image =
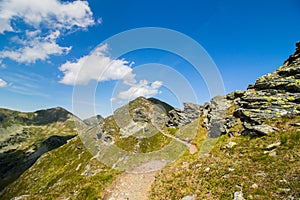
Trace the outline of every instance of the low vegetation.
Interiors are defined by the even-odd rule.
[[[291,199],[300,197],[300,173],[299,169],[300,159],[300,152],[299,148],[300,142],[300,132],[299,127],[292,126],[293,123],[299,122],[300,118],[294,118],[282,117],[284,118],[274,119],[267,122],[271,125],[276,125],[279,129],[278,131],[266,136],[253,138],[246,136],[229,137],[225,134],[219,138],[217,143],[209,154],[204,154],[190,155],[187,153],[177,161],[168,165],[165,169],[160,172],[152,186],[152,190],[151,199],[180,199],[188,195],[195,195],[197,199],[233,199],[234,192],[238,191],[242,191],[245,199]],[[204,137],[203,132],[200,131],[194,141],[199,146],[203,145]],[[268,149],[267,147],[272,144],[279,145]],[[230,142],[237,145],[231,147],[227,146]]]
[[[26,195],[28,199],[64,199],[68,197],[72,197],[72,199],[95,199],[102,198],[104,194],[104,188],[111,183],[118,174],[118,172],[109,168],[102,164],[90,154],[91,153],[86,150],[78,136],[67,143],[67,144],[59,148],[45,154],[28,170],[17,180],[6,188],[1,199],[8,199],[19,196]]]

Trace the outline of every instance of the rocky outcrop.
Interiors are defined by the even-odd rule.
[[[232,127],[237,123],[236,119],[226,112],[233,104],[234,100],[229,100],[222,96],[218,96],[213,98],[210,103],[207,103],[203,106],[191,103],[184,103],[184,109],[182,110],[178,109],[174,109],[170,111],[168,115],[170,120],[167,122],[167,126],[172,127],[178,128],[182,126],[186,125],[197,119],[201,116],[208,131],[208,136],[214,138],[218,137],[223,134],[228,133],[228,130]]]
[[[197,119],[201,116],[208,131],[208,136],[214,138],[218,137],[223,134],[236,135],[234,134],[255,135],[266,135],[277,130],[276,127],[272,127],[265,123],[266,120],[285,116],[300,115],[300,43],[297,43],[297,47],[296,52],[287,59],[283,65],[274,72],[266,75],[259,78],[254,85],[250,85],[246,91],[235,91],[223,97],[219,96],[214,98],[203,106],[191,103],[184,103],[184,109],[174,108],[156,99],[151,98],[147,100],[141,97],[130,103],[127,109],[130,116],[125,118],[132,118],[134,122],[141,123],[148,123],[154,115],[149,116],[149,112],[151,104],[158,105],[164,113],[168,113],[168,119],[161,117],[157,120],[162,124],[166,122],[166,126],[178,128],[188,124]],[[115,112],[116,117],[118,113],[125,113],[119,111],[126,109],[122,108]],[[126,121],[123,114],[120,121]]]
[[[227,115],[227,111],[230,106],[232,106],[232,102],[228,100],[224,97],[219,96],[212,99],[210,104],[209,104],[205,107],[208,107],[207,120],[204,121],[206,124],[208,131],[208,136],[214,138],[218,137],[223,134],[227,133],[227,129],[231,128],[235,123],[232,117],[228,116]]]
[[[196,119],[203,114],[203,107],[199,105],[191,103],[183,103],[184,107],[184,109],[183,110],[176,108],[172,110],[169,111],[168,115],[169,119],[167,123],[167,126],[170,127],[175,127],[177,128],[185,125],[190,123]]]
[[[300,44],[298,41],[296,52],[287,59],[284,64],[275,71],[259,78],[254,85],[250,85],[245,92],[236,92],[226,96],[229,101],[233,99],[238,106],[234,113],[234,116],[241,119],[245,130],[244,134],[250,134],[265,135],[276,130],[276,128],[266,125],[265,122],[267,119],[278,118],[284,116],[294,116],[300,114]]]
[[[95,116],[94,116],[84,120],[83,122],[87,125],[90,126],[96,126],[104,119],[101,115],[97,115]]]
[[[254,85],[249,85],[248,89],[244,91],[239,90],[231,93],[223,97],[219,96],[212,99],[210,103],[207,103],[203,106],[190,103],[184,103],[184,108],[183,110],[175,108],[169,111],[168,114],[169,119],[167,123],[167,127],[173,127],[177,128],[188,124],[200,116],[202,116],[208,132],[208,136],[213,138],[218,137],[223,134],[233,135],[237,132],[241,132],[245,135],[265,135],[273,132],[277,130],[276,127],[271,127],[264,122],[269,119],[282,117],[283,116],[294,116],[300,114],[300,42],[298,42],[296,52],[287,59],[284,64],[275,71],[259,78]]]
[[[149,122],[150,120],[149,118],[147,109],[143,107],[140,107],[133,109],[132,116],[132,120],[135,122]]]
[[[239,90],[231,93],[223,97],[219,96],[212,99],[210,103],[206,103],[204,106],[188,103],[184,103],[184,110],[176,109],[169,111],[169,120],[167,125],[171,127],[180,127],[189,123],[201,115],[208,131],[208,136],[213,138],[218,137],[223,134],[235,135],[235,133],[256,136],[266,135],[277,130],[276,127],[272,127],[265,123],[269,119],[278,118],[284,116],[294,116],[300,114],[300,42],[298,42],[296,52],[287,59],[284,64],[275,71],[259,78],[254,85],[249,85],[248,89],[244,91]]]

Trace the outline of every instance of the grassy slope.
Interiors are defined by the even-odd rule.
[[[152,187],[151,199],[181,199],[183,196],[197,194],[196,199],[233,199],[233,195],[235,191],[239,191],[241,186],[245,199],[286,199],[290,196],[300,198],[300,172],[299,168],[300,164],[300,132],[298,128],[290,125],[292,122],[299,121],[300,117],[290,119],[285,118],[269,121],[269,124],[276,125],[280,130],[277,132],[264,137],[252,138],[242,136],[229,138],[228,136],[224,136],[220,137],[217,144],[208,155],[190,155],[186,154],[176,162],[172,163],[159,173]],[[276,142],[281,142],[281,145],[274,150],[277,156],[270,156],[269,153],[264,154],[264,148],[268,145]],[[200,124],[197,137],[194,142],[200,147],[206,134],[206,130]],[[231,148],[223,149],[223,147],[231,141],[238,143],[237,145]]]
[[[77,130],[74,121],[79,120],[67,111],[61,108],[52,108],[54,109],[41,110],[41,111],[25,113],[6,109],[0,109],[0,177],[2,180],[0,183],[0,190],[16,179],[27,169],[33,164],[40,154],[57,147],[57,145],[62,145],[67,139],[77,135]],[[60,144],[57,143],[52,140],[46,140],[52,137],[52,136],[59,136]]]
[[[7,187],[1,199],[9,199],[13,197],[24,195],[29,195],[28,199],[64,199],[68,197],[71,199],[96,199],[102,197],[104,188],[116,177],[117,172],[108,168],[102,164],[96,159],[92,158],[92,155],[87,151],[85,149],[79,137],[76,137],[63,146],[45,154],[28,170],[17,180]]]
[[[162,148],[171,142],[171,139],[165,136],[153,127],[155,133],[150,137],[141,138],[135,137],[139,134],[137,132],[134,136],[124,137],[120,134],[120,129],[119,127],[121,122],[125,124],[130,123],[126,121],[132,119],[134,114],[134,110],[138,108],[139,109],[143,108],[148,113],[150,109],[153,104],[157,104],[163,106],[166,110],[170,110],[172,107],[167,104],[156,99],[152,98],[148,100],[142,97],[141,97],[129,102],[129,104],[120,108],[115,112],[115,116],[110,116],[103,120],[103,126],[105,130],[109,130],[108,133],[114,137],[115,145],[124,150],[130,152],[135,151],[138,153],[146,153],[156,151]],[[146,118],[145,119],[150,126],[150,119]],[[121,121],[115,121],[115,119],[119,119]]]
[[[218,143],[209,154],[200,154],[191,155],[187,152],[175,162],[170,164],[162,171],[158,175],[152,187],[151,199],[180,199],[185,196],[196,194],[198,199],[233,199],[233,193],[242,187],[245,199],[285,199],[289,196],[300,197],[300,174],[299,170],[300,162],[300,135],[299,128],[290,125],[294,122],[299,122],[300,118],[285,118],[269,121],[269,124],[278,127],[279,131],[268,136],[253,138],[238,136],[233,137],[223,136],[218,139]],[[78,137],[76,137],[63,146],[45,154],[28,170],[16,181],[5,190],[0,199],[9,199],[16,196],[29,195],[28,199],[93,199],[102,198],[104,190],[117,176],[118,172],[103,165],[86,150]],[[140,141],[140,152],[152,152],[154,147],[159,149],[170,142],[157,134],[153,138],[149,138]],[[200,118],[196,137],[193,142],[203,152],[202,144],[206,138],[207,132]],[[268,145],[276,142],[281,142],[280,146],[275,149],[276,157],[264,153],[264,148]],[[106,124],[107,128],[114,129],[116,136],[119,132],[112,117]],[[130,147],[129,151],[133,150],[137,140],[133,140],[132,145],[127,146],[125,140],[118,140],[120,147]],[[231,141],[239,143],[232,148],[223,149],[223,147]],[[233,128],[238,134],[240,124]],[[168,130],[169,133],[175,134],[177,130]],[[160,145],[156,147],[157,140]],[[154,141],[146,141],[154,138]],[[161,141],[165,142],[162,146]]]

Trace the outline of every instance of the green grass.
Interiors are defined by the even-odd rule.
[[[128,136],[130,137],[122,138],[117,137],[115,143],[115,145],[124,150],[130,152],[132,152],[135,148],[138,142],[138,139],[137,138],[133,136]]]
[[[160,150],[161,149],[165,146],[170,143],[172,139],[163,135],[163,134],[159,132],[159,133],[156,134],[150,137],[142,139],[139,144],[140,146],[139,152],[142,153],[146,153]]]
[[[169,134],[174,135],[175,135],[178,130],[178,128],[175,128],[169,127],[164,130],[167,131]]]
[[[69,197],[72,199],[95,199],[102,198],[104,189],[109,183],[111,183],[118,174],[118,172],[109,168],[102,164],[97,159],[93,159],[91,154],[86,150],[78,137],[76,137],[63,146],[45,154],[28,170],[16,181],[6,188],[4,193],[1,197],[1,199],[8,199],[25,194],[30,195],[30,199],[61,199]]]
[[[34,163],[35,159],[27,159],[33,156],[37,158],[36,156],[39,156],[37,152],[41,152],[41,147],[43,146],[43,142],[52,136],[73,136],[77,135],[76,127],[73,119],[69,116],[70,118],[63,122],[60,121],[42,125],[36,125],[33,119],[35,115],[34,113],[24,113],[2,109],[0,109],[0,115],[2,116],[0,124],[0,143],[1,147],[0,151],[1,155],[0,162],[1,166],[5,166],[0,168],[0,174],[3,180],[0,183],[0,190],[6,186],[17,178],[21,174],[26,170]],[[50,151],[52,147],[48,146]],[[6,115],[6,118],[2,117]]]
[[[165,136],[162,133],[158,132],[157,133],[150,137],[143,138],[139,138],[132,136],[127,137],[123,138],[117,137],[115,143],[116,146],[124,150],[129,152],[133,152],[134,150],[139,153],[147,153],[159,150],[165,146],[165,145],[169,144],[171,140],[170,138]]]
[[[100,123],[104,125],[103,126],[104,130],[107,130],[111,135],[115,135],[119,133],[120,129],[113,116],[109,116],[109,117],[104,119],[103,122]]]
[[[240,190],[236,185],[242,186],[244,197],[247,199],[287,199],[290,195],[296,198],[300,198],[300,173],[299,169],[300,163],[300,131],[289,124],[300,119],[298,118],[281,118],[272,121],[273,125],[277,124],[280,131],[267,136],[254,138],[243,136],[235,137],[221,136],[216,144],[210,153],[206,155],[190,155],[187,153],[177,161],[169,165],[159,173],[152,187],[151,199],[181,199],[183,196],[196,194],[198,199],[233,199],[234,192]],[[270,156],[269,153],[263,153],[266,146],[276,142],[283,142],[280,146],[275,149],[276,156]],[[200,131],[194,141],[197,145],[202,145],[204,141]],[[221,148],[230,142],[231,140],[239,144],[230,149]],[[253,184],[257,184],[258,188],[252,187]],[[288,188],[291,191],[284,191]]]

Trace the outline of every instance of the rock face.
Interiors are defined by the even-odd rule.
[[[197,119],[201,116],[204,120],[205,125],[208,131],[208,136],[214,138],[218,137],[222,134],[225,134],[227,130],[237,123],[232,116],[227,115],[227,109],[233,104],[233,100],[228,100],[224,97],[220,96],[216,96],[218,97],[213,98],[210,103],[207,103],[203,106],[191,103],[184,103],[184,109],[182,110],[178,109],[174,109],[169,112],[169,120],[167,126],[176,128],[181,127],[188,124]]]
[[[190,123],[194,120],[200,117],[203,113],[203,107],[199,105],[191,103],[183,103],[184,107],[184,109],[183,110],[176,108],[172,110],[169,111],[168,115],[169,119],[167,123],[167,126],[172,127],[180,127]]]
[[[236,91],[229,94],[224,97],[216,97],[212,99],[210,103],[206,103],[204,106],[188,103],[184,103],[184,110],[176,109],[169,111],[169,120],[167,124],[170,127],[180,127],[189,123],[200,116],[202,116],[208,131],[208,136],[214,138],[224,134],[234,135],[234,132],[243,132],[244,135],[260,136],[269,134],[277,130],[275,128],[265,124],[265,121],[269,119],[285,116],[294,116],[300,114],[300,42],[298,42],[296,52],[287,59],[281,67],[280,67],[274,72],[258,78],[254,85],[250,85],[246,91]]]
[[[275,131],[274,127],[270,127],[264,124],[265,120],[285,116],[292,116],[300,114],[300,42],[298,42],[296,52],[287,59],[284,64],[275,71],[259,78],[254,85],[250,85],[245,92],[238,92],[227,95],[227,99],[232,100],[233,98],[238,106],[234,113],[235,117],[240,118],[246,131],[245,134],[251,134],[255,133],[258,135],[264,135]]]
[[[222,134],[226,133],[226,131],[231,121],[228,117],[226,117],[227,110],[232,104],[232,102],[228,100],[224,97],[219,96],[214,98],[211,100],[211,104],[207,107],[209,107],[206,124],[208,131],[208,136],[214,138],[218,137]]]

